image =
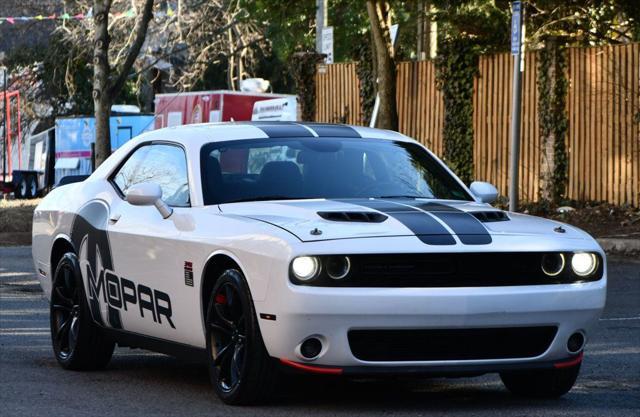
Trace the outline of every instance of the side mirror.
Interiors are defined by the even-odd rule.
[[[172,215],[173,209],[166,204],[162,199],[162,189],[158,184],[150,182],[141,183],[135,184],[128,189],[126,195],[126,201],[133,205],[140,206],[148,206],[152,205],[156,207],[164,219],[165,219]]]
[[[488,182],[474,181],[470,186],[470,190],[479,202],[486,203],[493,203],[497,199],[498,195],[498,191],[495,186]]]

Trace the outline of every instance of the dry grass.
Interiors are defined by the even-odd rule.
[[[5,245],[27,245],[31,243],[31,233],[33,212],[40,199],[30,200],[12,200],[0,199],[0,246]]]

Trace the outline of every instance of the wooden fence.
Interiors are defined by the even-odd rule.
[[[592,48],[570,48],[568,55],[568,69],[569,87],[567,96],[569,177],[567,196],[572,199],[606,201],[616,204],[630,204],[640,208],[640,121],[634,119],[640,111],[640,44]],[[479,75],[474,84],[474,178],[493,182],[503,195],[507,193],[510,143],[511,104],[513,59],[509,53],[481,56],[479,62]],[[435,88],[435,68],[430,61],[399,63],[397,93],[400,131],[420,141],[439,155],[443,154],[442,133],[444,114],[442,94]],[[537,109],[537,53],[531,52],[526,54],[522,96],[520,179],[520,199],[536,202],[540,185],[541,145]],[[354,63],[320,66],[316,78],[316,121],[362,124],[358,81]]]

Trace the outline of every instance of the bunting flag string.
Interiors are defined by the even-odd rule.
[[[42,15],[30,16],[0,16],[0,25],[4,24],[5,22],[11,25],[15,25],[19,22],[40,21],[68,21],[89,19],[93,17],[91,9],[85,14],[82,13],[72,14],[65,12],[61,14]],[[124,12],[118,12],[110,14],[111,17],[116,18],[135,18],[137,14],[136,10],[133,7]],[[157,18],[172,17],[177,15],[169,5],[165,11],[154,13],[154,17]]]

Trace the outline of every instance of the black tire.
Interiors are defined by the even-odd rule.
[[[230,269],[223,272],[218,279],[209,298],[206,319],[206,334],[209,372],[214,389],[221,400],[229,405],[247,405],[265,401],[274,390],[276,384],[277,370],[273,360],[267,353],[260,331],[247,283],[241,272],[235,269]]]
[[[16,185],[15,189],[14,190],[14,195],[16,199],[24,199],[28,198],[28,192],[29,188],[28,187],[27,178],[23,176]]]
[[[103,335],[102,331],[93,321],[86,298],[78,258],[74,253],[66,253],[57,265],[54,276],[51,298],[50,311],[50,322],[52,342],[54,354],[58,362],[63,368],[71,370],[94,370],[104,368],[110,361],[114,348],[114,342]]]
[[[36,177],[33,175],[29,175],[27,178],[27,194],[28,192],[27,198],[36,198],[38,194]]]
[[[530,371],[526,372],[515,372],[501,373],[500,376],[507,389],[514,394],[527,397],[548,398],[558,398],[570,391],[574,384],[579,374],[580,368],[580,364],[574,366],[560,369]]]

